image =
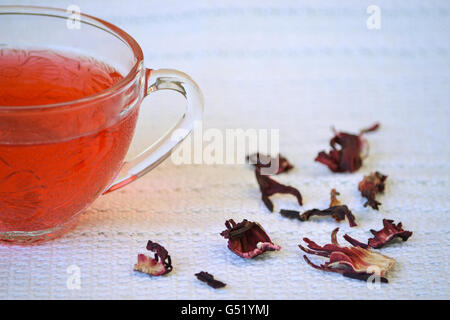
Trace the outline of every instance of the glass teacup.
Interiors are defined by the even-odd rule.
[[[0,29],[5,31],[0,34],[0,54],[14,50],[21,58],[0,70],[0,77],[15,77],[19,84],[30,80],[21,74],[23,66],[46,58],[55,68],[35,68],[40,72],[58,72],[59,51],[91,58],[106,64],[119,72],[123,77],[108,88],[78,99],[44,104],[14,105],[0,104],[0,240],[27,243],[54,238],[69,230],[75,225],[79,215],[99,196],[124,186],[148,172],[170,155],[172,149],[186,137],[193,128],[194,123],[201,120],[203,108],[203,99],[199,88],[189,76],[179,71],[166,69],[152,70],[144,67],[142,50],[134,39],[122,30],[106,21],[80,13],[74,22],[73,12],[60,9],[17,6],[0,6]],[[166,89],[177,91],[187,99],[186,112],[175,126],[142,153],[130,161],[124,161],[132,139],[142,99],[153,91]],[[173,139],[172,133],[178,129],[187,134]],[[0,89],[0,98],[8,92]]]

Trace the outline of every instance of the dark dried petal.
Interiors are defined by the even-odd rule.
[[[402,228],[402,224],[400,221],[396,226],[393,220],[383,219],[383,224],[384,228],[378,231],[370,230],[374,237],[369,239],[368,242],[369,245],[374,248],[380,248],[392,240],[397,237],[401,238],[403,241],[407,241],[410,236],[412,235],[412,231],[407,231]]]
[[[281,209],[280,212],[281,215],[287,218],[294,219],[300,219],[300,212],[295,210],[291,210]]]
[[[324,246],[320,246],[307,238],[302,239],[307,243],[308,248],[299,245],[300,249],[307,253],[329,258],[328,261],[321,265],[313,264],[306,255],[303,256],[306,262],[311,266],[320,270],[339,273],[347,277],[362,280],[366,280],[376,273],[380,278],[381,282],[388,282],[384,275],[391,269],[395,262],[395,260],[379,253],[358,246],[348,247],[343,247],[338,244],[336,239],[336,235],[339,229],[337,228],[332,232],[331,239],[332,243]]]
[[[362,243],[359,241],[351,237],[347,234],[346,234],[343,236],[345,240],[354,246],[358,246],[363,248],[366,249],[370,247],[366,244]]]
[[[273,204],[269,197],[277,193],[286,194],[290,194],[296,197],[299,204],[302,205],[302,197],[300,193],[296,188],[289,186],[283,185],[272,179],[268,176],[261,174],[259,168],[255,168],[255,173],[258,184],[262,195],[262,199],[267,208],[273,213]]]
[[[348,207],[344,205],[345,217],[346,215],[350,227],[354,227],[357,226],[355,219],[355,217],[352,213],[348,208]]]
[[[250,259],[263,253],[266,251],[270,251],[281,250],[280,246],[274,244],[262,227],[258,223],[249,221],[245,219],[237,225],[234,220],[230,219],[225,222],[226,229],[220,233],[224,238],[228,239],[228,248],[236,254],[244,258]]]
[[[384,175],[377,171],[367,176],[364,176],[363,180],[359,183],[358,188],[361,193],[363,197],[367,198],[367,202],[363,205],[366,207],[368,205],[374,209],[378,210],[378,206],[382,204],[376,200],[376,194],[384,191],[385,187],[385,181],[388,176]]]
[[[258,168],[270,168],[273,162],[274,161],[278,160],[278,169],[275,174],[279,174],[282,173],[287,172],[294,168],[294,166],[284,157],[279,154],[277,158],[273,158],[267,155],[257,153],[247,156],[247,161],[251,164]]]
[[[395,225],[393,220],[383,219],[384,228],[378,231],[371,229],[370,231],[375,237],[368,239],[368,244],[362,243],[346,234],[344,238],[354,246],[359,246],[365,248],[371,247],[377,249],[382,247],[397,237],[401,238],[403,241],[407,241],[410,236],[412,235],[412,231],[407,231],[402,228],[402,224],[401,222]]]
[[[214,280],[214,276],[206,272],[202,271],[200,272],[195,274],[198,280],[202,281],[206,283],[215,289],[221,288],[226,286],[226,284],[222,282],[215,279]]]
[[[316,209],[312,209],[305,212],[299,216],[299,219],[303,221],[307,221],[310,217],[315,215],[318,216],[332,216],[335,220],[339,222],[343,220],[347,217],[350,227],[357,226],[354,215],[352,213],[346,205],[340,205],[340,201],[335,196],[340,194],[333,188],[331,191],[331,201],[330,205],[334,205],[327,209],[322,210]]]
[[[335,220],[339,222],[343,220],[347,217],[350,227],[357,226],[354,215],[352,213],[346,205],[340,205],[342,206],[337,206],[322,210],[317,209],[313,209],[306,211],[300,216],[300,220],[304,221],[308,220],[312,216],[332,216]]]
[[[379,124],[377,123],[366,129],[361,130],[358,135],[342,132],[335,132],[335,136],[330,141],[331,150],[327,153],[323,151],[319,153],[315,160],[328,166],[331,171],[336,172],[353,172],[359,169],[362,165],[362,154],[363,148],[367,145],[367,141],[363,137],[364,134],[378,129]],[[339,150],[337,147],[339,145]]]
[[[152,258],[143,254],[138,254],[138,262],[134,265],[134,270],[149,274],[149,275],[158,276],[166,274],[172,271],[173,268],[171,262],[171,258],[166,249],[162,246],[155,242],[149,240],[147,244],[147,250],[154,252],[154,258]]]
[[[365,281],[370,280],[368,279],[374,275],[371,273],[359,273],[345,272],[341,274],[343,275],[343,276],[354,279]],[[380,277],[380,282],[384,283],[388,283],[388,280],[384,277]]]
[[[150,240],[149,240],[147,244],[146,249],[155,253],[156,253],[156,257],[160,259],[162,261],[164,261],[169,258],[168,252],[164,247],[157,243]]]

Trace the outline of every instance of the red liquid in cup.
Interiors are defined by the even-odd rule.
[[[70,110],[57,117],[45,113],[26,120],[16,122],[4,120],[0,124],[0,232],[11,231],[32,231],[52,228],[68,221],[73,216],[87,207],[112,181],[119,170],[132,138],[139,108],[133,108],[124,116],[120,116],[118,111],[114,121],[105,122],[111,117],[114,101],[123,101],[110,99],[92,106]],[[83,98],[109,88],[123,78],[114,68],[90,58],[67,55],[51,51],[30,51],[3,49],[0,52],[0,106],[27,106],[57,103]],[[23,126],[29,126],[31,134],[36,134],[36,141],[46,142],[13,142],[23,140],[21,135],[25,135]],[[105,109],[100,103],[110,104]]]

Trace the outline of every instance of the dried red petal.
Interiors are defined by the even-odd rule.
[[[310,217],[315,215],[320,216],[330,216],[334,218],[337,222],[344,220],[346,216],[350,226],[351,227],[357,226],[354,215],[352,213],[346,205],[341,205],[339,200],[337,200],[336,195],[340,195],[335,189],[331,189],[331,200],[330,204],[331,206],[327,209],[322,210],[316,209],[312,209],[305,212],[299,216],[299,219],[303,221],[307,221]]]
[[[412,231],[407,231],[402,228],[402,224],[401,222],[396,225],[393,220],[383,219],[383,229],[376,231],[372,229],[370,231],[375,237],[368,239],[368,245],[362,243],[354,239],[347,235],[344,236],[345,239],[351,243],[356,246],[360,246],[364,248],[370,247],[378,249],[382,247],[394,239],[398,237],[405,241],[412,235]]]
[[[407,241],[410,236],[412,235],[412,231],[407,231],[402,228],[402,224],[401,222],[395,225],[393,220],[383,219],[384,228],[378,231],[370,230],[374,237],[369,239],[368,242],[369,245],[374,248],[380,248],[392,240],[397,237],[401,238],[403,241]]]
[[[226,286],[226,284],[222,282],[215,279],[214,280],[214,276],[206,272],[202,271],[200,272],[195,274],[195,275],[197,278],[199,280],[206,283],[215,289],[221,288]]]
[[[320,270],[339,273],[347,277],[362,280],[366,280],[376,273],[380,278],[380,282],[388,282],[384,275],[391,269],[395,262],[395,260],[389,257],[373,251],[357,246],[347,247],[343,247],[338,244],[336,237],[339,227],[332,232],[331,239],[331,243],[324,246],[320,246],[307,238],[302,239],[307,243],[308,248],[299,245],[300,249],[307,253],[329,258],[328,261],[321,265],[313,264],[306,255],[303,256],[306,262],[313,267]]]
[[[296,197],[299,204],[302,205],[302,197],[300,193],[296,188],[289,186],[283,185],[272,179],[268,176],[260,174],[260,168],[255,168],[255,173],[257,181],[258,182],[262,197],[262,200],[268,209],[273,213],[273,204],[269,197],[277,193],[290,194]]]
[[[172,271],[171,258],[166,249],[162,246],[155,242],[149,240],[147,244],[147,250],[154,252],[154,258],[152,258],[143,254],[138,254],[138,262],[134,266],[133,270],[141,272],[146,273],[153,276],[158,276],[166,274]]]
[[[359,183],[358,188],[361,193],[363,197],[367,198],[367,202],[363,205],[366,207],[368,205],[372,207],[373,209],[378,210],[378,206],[382,204],[376,200],[376,194],[379,192],[383,192],[385,188],[385,181],[388,176],[384,175],[377,171],[367,176],[364,176],[363,180]]]
[[[294,168],[294,166],[284,157],[279,154],[277,158],[273,158],[267,155],[257,153],[247,156],[247,161],[251,164],[258,168],[270,168],[273,162],[278,160],[278,170],[274,173],[277,174],[287,172]]]
[[[220,233],[224,238],[228,239],[228,248],[236,254],[244,258],[250,259],[263,253],[266,251],[277,251],[281,249],[281,247],[273,243],[262,227],[262,226],[255,222],[251,222],[245,219],[236,225],[235,220],[231,219],[224,222],[227,229]]]
[[[158,276],[163,275],[167,273],[166,271],[167,271],[163,264],[158,262],[157,260],[143,254],[138,254],[138,261],[134,266],[134,271],[138,271],[144,273],[146,273],[153,276]]]
[[[378,129],[379,124],[377,123],[368,128],[361,130],[358,135],[342,132],[335,132],[335,136],[330,141],[331,150],[327,154],[324,150],[318,154],[315,160],[328,166],[329,169],[334,172],[353,172],[358,170],[362,165],[362,155],[363,147],[367,145],[367,141],[363,137],[364,134]],[[340,145],[339,150],[335,145]]]
[[[366,249],[370,247],[366,244],[362,243],[359,241],[351,237],[347,234],[346,233],[343,237],[345,240],[354,246],[358,246],[363,248]]]

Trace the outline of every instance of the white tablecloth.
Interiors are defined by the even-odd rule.
[[[205,98],[204,128],[280,128],[280,150],[297,168],[288,174],[277,177],[278,181],[298,187],[304,196],[304,210],[315,207],[324,208],[329,204],[329,191],[333,186],[341,192],[341,198],[357,216],[358,228],[349,228],[346,222],[338,224],[332,219],[313,219],[305,223],[284,218],[264,208],[252,169],[238,165],[175,165],[168,161],[128,187],[102,197],[83,215],[77,228],[60,239],[36,246],[0,245],[0,298],[17,299],[114,298],[163,299],[391,299],[450,298],[449,274],[450,154],[448,143],[450,137],[449,60],[450,1],[322,1],[318,2],[230,1],[139,1],[77,1],[82,11],[115,23],[136,38],[143,48],[147,65],[153,68],[171,67],[188,72],[202,88]],[[339,224],[342,236],[346,231],[361,241],[370,237],[369,229],[381,229],[383,217],[393,219],[415,234],[405,243],[397,242],[380,250],[398,261],[388,276],[390,283],[370,291],[365,282],[315,270],[305,263],[297,246],[305,236],[321,244],[329,243],[330,231]],[[361,170],[353,174],[333,174],[324,166],[313,161],[317,152],[328,148],[331,127],[354,132],[376,121],[381,121],[382,128],[369,136],[370,155]],[[259,221],[282,250],[251,260],[242,259],[226,249],[226,241],[219,235],[227,218]],[[174,271],[166,276],[153,278],[132,271],[138,251],[143,253],[148,239],[164,244],[172,256]],[[365,207],[356,186],[363,175],[378,169],[389,176],[380,212]],[[163,110],[176,100],[171,93],[163,93],[147,99],[142,106],[144,113],[139,129],[137,148],[148,135],[164,129],[163,123],[155,123],[150,109]],[[215,290],[198,281],[193,274],[203,269],[228,284],[225,289]],[[381,8],[381,30],[368,30],[366,8],[372,3]],[[72,290],[67,287],[67,268],[72,265],[80,267],[81,288]],[[275,208],[295,208],[294,200],[288,196],[274,196]],[[60,7],[73,2],[41,1],[14,1]],[[320,257],[312,257],[313,261],[320,262]]]

